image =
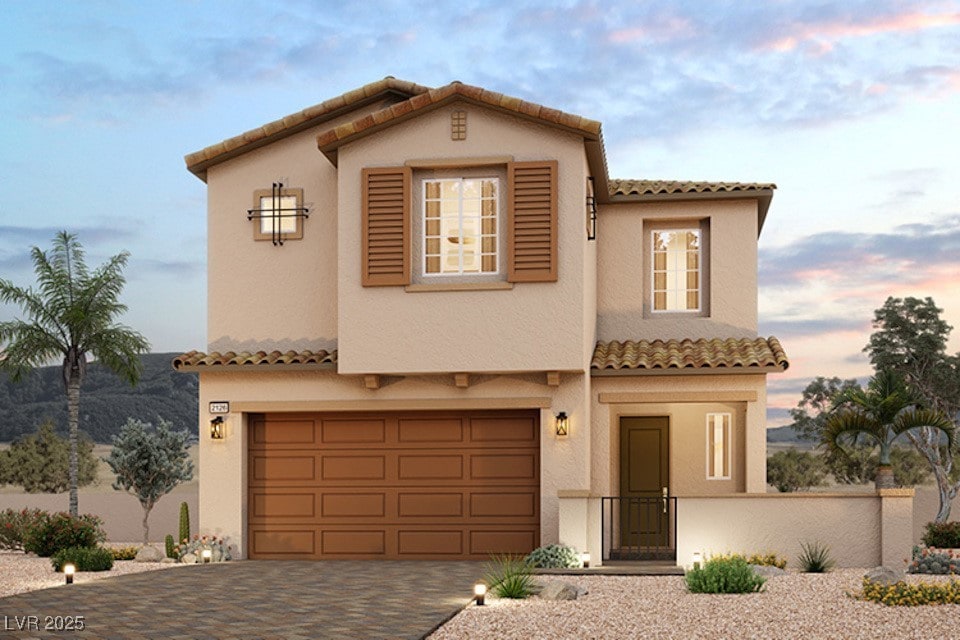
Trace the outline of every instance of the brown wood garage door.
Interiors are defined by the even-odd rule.
[[[250,558],[325,559],[339,558],[486,559],[490,553],[527,553],[539,542],[539,412],[489,412],[358,414],[268,414],[249,417],[249,459],[248,550]]]

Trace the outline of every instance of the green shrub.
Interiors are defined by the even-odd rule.
[[[109,548],[115,561],[127,561],[135,559],[139,549],[137,546],[128,546],[124,547],[113,547]]]
[[[748,564],[763,566],[772,566],[784,570],[787,564],[787,559],[781,558],[776,553],[767,553],[765,554],[753,554],[748,556],[744,556],[744,558]]]
[[[774,454],[767,459],[767,482],[775,487],[781,492],[792,492],[806,489],[823,484],[826,470],[822,457],[808,452],[793,449],[788,449]]]
[[[504,555],[493,555],[490,562],[486,565],[485,581],[491,591],[501,598],[524,599],[533,594],[534,584],[531,567],[522,556]]]
[[[179,536],[178,540],[182,542],[190,540],[190,531],[189,510],[187,502],[181,502],[179,514]],[[172,558],[176,556],[168,556]]]
[[[831,557],[829,547],[818,542],[806,543],[808,542],[801,542],[801,553],[798,559],[802,572],[809,573],[825,573],[832,569],[835,563]]]
[[[580,568],[582,564],[579,554],[575,548],[562,545],[552,544],[545,546],[539,547],[526,556],[525,561],[534,568]]]
[[[89,571],[93,572],[110,570],[113,566],[114,556],[111,550],[103,547],[72,547],[61,549],[50,558],[55,572],[60,572],[65,564],[73,563],[77,571]]]
[[[693,593],[736,594],[758,592],[763,586],[766,579],[756,574],[743,557],[737,555],[712,557],[705,562],[702,567],[694,568],[685,575],[688,590]]]
[[[175,546],[175,542],[172,534],[167,534],[165,538],[165,554],[167,558],[172,558],[176,559],[177,555],[174,550]]]
[[[28,529],[24,538],[24,550],[42,557],[48,557],[63,549],[74,547],[93,547],[104,541],[106,537],[102,529],[102,521],[96,516],[87,514],[81,515],[75,518],[66,513],[57,513],[51,515],[45,514],[37,520],[35,524]]]
[[[0,550],[23,550],[25,537],[28,530],[44,519],[49,517],[49,513],[36,509],[25,509],[21,510],[7,509],[0,513]]]
[[[27,493],[59,493],[69,489],[69,454],[70,446],[67,439],[57,434],[52,423],[48,421],[41,425],[35,434],[22,436],[13,442],[6,455],[7,475],[8,484],[21,485]],[[78,468],[78,487],[92,484],[96,479],[99,460],[93,453],[93,441],[82,435],[77,442]]]
[[[925,582],[910,584],[902,581],[888,586],[868,580],[864,578],[861,592],[852,595],[858,599],[880,603],[889,606],[911,606],[945,604],[960,604],[960,581],[952,580],[948,582],[930,583]]]
[[[931,522],[926,525],[926,530],[922,538],[923,543],[927,546],[941,549],[960,548],[960,522]]]

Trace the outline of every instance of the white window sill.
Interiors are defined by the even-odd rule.
[[[450,291],[471,291],[494,290],[512,290],[514,286],[512,282],[497,281],[493,282],[457,283],[454,282],[440,283],[412,284],[405,287],[405,292],[427,292]]]

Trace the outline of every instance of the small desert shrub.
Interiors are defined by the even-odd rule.
[[[693,593],[732,594],[750,593],[760,591],[766,580],[754,572],[743,557],[734,555],[714,557],[707,560],[702,567],[696,568],[688,572],[685,577],[688,589]]]
[[[908,584],[902,581],[889,586],[873,582],[864,578],[861,592],[852,595],[858,599],[880,603],[889,606],[911,606],[945,604],[960,604],[960,581],[952,580],[948,582]]]
[[[582,566],[579,554],[575,548],[562,545],[553,544],[545,546],[539,547],[525,557],[526,562],[533,567],[540,568],[578,568]]]
[[[931,522],[926,525],[926,530],[922,538],[923,543],[927,546],[941,549],[956,548],[960,548],[960,522]]]
[[[825,573],[832,569],[835,563],[831,557],[829,547],[818,542],[806,543],[808,542],[801,542],[801,553],[798,559],[802,573]]]
[[[534,581],[531,572],[533,568],[522,556],[504,555],[493,555],[486,567],[485,581],[491,591],[501,598],[524,599],[533,594]]]
[[[197,535],[195,534],[193,540],[183,540],[180,544],[173,547],[174,556],[181,562],[185,562],[185,557],[189,555],[194,557],[196,563],[203,563],[202,552],[208,548],[211,552],[211,562],[224,562],[232,559],[232,551],[233,547],[226,545],[224,539],[215,536]]]
[[[774,454],[767,459],[767,482],[776,487],[779,492],[791,492],[800,491],[823,484],[826,473],[826,468],[821,456],[807,452],[794,449],[788,449]]]
[[[36,523],[27,530],[24,541],[24,550],[42,557],[48,557],[63,549],[74,547],[93,547],[104,541],[106,537],[102,529],[102,521],[96,516],[85,514],[75,518],[66,513],[57,513],[50,515],[44,514]]]
[[[776,553],[768,553],[766,554],[754,554],[744,557],[747,563],[752,565],[771,566],[784,570],[787,564],[787,559],[779,557]]]
[[[109,549],[115,561],[125,561],[134,560],[140,547],[134,546],[127,546],[125,547],[112,547]]]
[[[71,563],[75,565],[77,571],[89,571],[93,572],[110,570],[113,566],[114,556],[111,550],[103,547],[72,547],[59,550],[52,556],[51,561],[54,571],[60,572],[65,564]]]
[[[37,509],[25,509],[21,510],[7,509],[0,513],[0,550],[23,550],[26,533],[40,522],[49,517],[48,513]]]
[[[960,574],[960,556],[955,555],[952,550],[941,550],[915,546],[913,549],[912,560],[907,569],[908,573],[940,575],[951,574]]]

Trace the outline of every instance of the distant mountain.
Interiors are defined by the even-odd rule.
[[[108,443],[130,416],[154,424],[159,416],[173,424],[174,428],[188,431],[196,437],[198,408],[198,378],[196,374],[175,372],[170,365],[175,353],[155,353],[142,356],[143,374],[138,385],[133,387],[96,362],[88,366],[81,390],[80,407],[80,429],[98,443]],[[38,368],[18,383],[11,382],[6,375],[0,373],[0,442],[9,442],[24,434],[33,433],[43,421],[51,419],[60,433],[67,433],[67,410],[60,366]]]
[[[813,442],[813,441],[802,438],[797,432],[792,425],[780,427],[767,430],[767,443],[790,443]]]

